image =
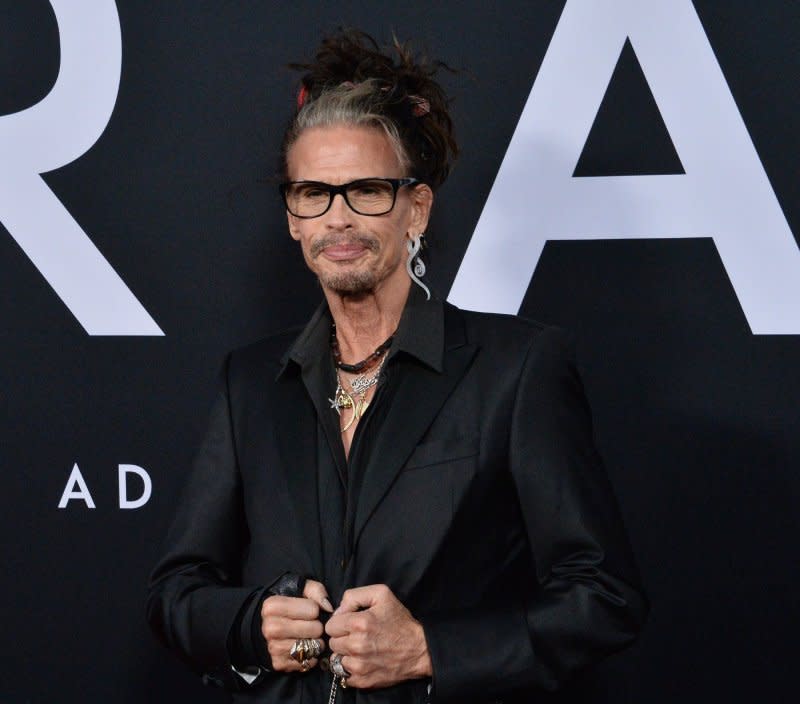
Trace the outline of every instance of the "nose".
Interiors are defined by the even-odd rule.
[[[353,219],[354,213],[347,204],[342,193],[334,194],[329,210],[324,215],[326,222],[326,226],[330,229],[345,229],[353,226]]]

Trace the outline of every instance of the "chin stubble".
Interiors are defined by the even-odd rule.
[[[352,271],[337,273],[322,273],[318,276],[323,286],[341,294],[363,294],[373,290],[377,283],[377,272],[370,270],[364,271]],[[330,235],[313,242],[310,248],[310,255],[312,259],[317,259],[326,247],[356,243],[372,252],[377,252],[380,247],[379,239],[370,234],[356,234],[354,235]]]

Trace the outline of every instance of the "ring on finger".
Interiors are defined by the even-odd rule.
[[[322,644],[318,639],[302,638],[296,640],[290,649],[289,656],[300,664],[304,660],[318,658],[322,651]]]
[[[308,650],[307,643],[308,639],[301,639],[296,639],[291,647],[289,653],[289,657],[302,665],[302,663],[308,659]]]
[[[313,659],[318,658],[322,654],[323,648],[323,642],[318,639],[307,639],[308,643],[307,648],[307,655],[309,659]]]
[[[289,657],[299,664],[304,672],[310,668],[310,660],[317,659],[322,652],[322,642],[316,639],[301,638],[296,640],[292,646],[289,653]]]
[[[332,673],[343,680],[346,680],[351,674],[343,667],[342,661],[343,655],[336,653],[330,657],[330,668]],[[341,686],[345,686],[343,681]]]

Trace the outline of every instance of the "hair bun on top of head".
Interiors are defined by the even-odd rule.
[[[410,46],[394,39],[387,51],[382,51],[376,41],[366,33],[352,29],[343,29],[321,41],[312,63],[293,63],[290,67],[304,72],[297,95],[297,112],[284,138],[284,155],[303,129],[316,124],[348,123],[357,124],[370,123],[370,117],[378,117],[377,122],[391,125],[390,131],[396,132],[412,175],[436,188],[445,180],[458,153],[446,94],[435,78],[438,69],[448,67],[441,62],[431,62],[423,57],[415,56]],[[320,115],[310,115],[316,110]]]

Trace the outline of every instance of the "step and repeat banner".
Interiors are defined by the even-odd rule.
[[[457,71],[441,75],[450,95],[463,153],[449,181],[437,194],[428,267],[433,288],[462,307],[527,315],[574,331],[598,435],[652,602],[651,617],[638,645],[589,672],[554,700],[576,702],[784,701],[793,689],[792,655],[796,650],[800,468],[800,187],[795,159],[800,158],[800,9],[790,0],[583,0],[488,3],[246,1],[4,0],[0,3],[0,256],[2,355],[0,374],[3,556],[0,703],[221,702],[225,694],[209,688],[151,638],[144,621],[145,584],[205,422],[219,363],[228,349],[305,321],[322,295],[287,230],[275,183],[279,141],[294,104],[297,77],[285,64],[308,58],[322,35],[342,25],[359,27],[382,39],[412,39]]]

